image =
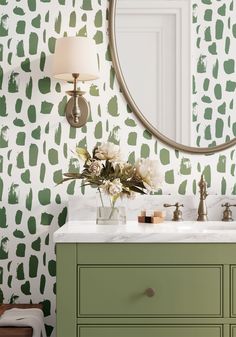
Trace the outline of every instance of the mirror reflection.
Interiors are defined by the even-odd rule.
[[[184,145],[198,147],[210,147],[224,143],[236,137],[236,128],[235,97],[236,87],[235,66],[236,44],[236,21],[234,1],[213,1],[189,0],[174,1],[170,0],[158,1],[134,0],[130,1],[118,0],[116,10],[116,41],[119,60],[124,79],[133,100],[144,117],[161,133],[172,140]]]

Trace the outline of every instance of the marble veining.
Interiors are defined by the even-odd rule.
[[[143,196],[138,196],[133,200],[124,200],[123,204],[126,206],[127,212],[126,211],[127,219],[132,221],[136,220],[142,209],[152,210],[156,209],[163,210],[163,204],[166,203],[174,204],[179,202],[184,204],[184,208],[181,209],[183,213],[183,219],[186,221],[193,221],[197,219],[197,212],[199,201],[199,195],[192,196],[156,195],[147,195]],[[86,196],[78,196],[70,198],[68,204],[68,220],[71,221],[96,219],[96,207],[98,203],[96,200],[95,191],[94,190],[87,192]],[[220,206],[226,202],[230,202],[232,204],[236,204],[236,196],[227,196],[209,195],[206,200],[209,221],[221,221],[224,208]],[[174,208],[168,208],[166,211],[166,220],[171,220]],[[236,221],[236,207],[232,207],[233,217]]]
[[[236,222],[226,223],[219,221],[200,222],[192,221],[185,221],[177,223],[169,221],[159,224],[140,224],[135,221],[128,221],[126,225],[96,225],[95,221],[68,221],[67,223],[54,233],[54,242],[59,243],[142,243],[168,242],[185,243],[199,243],[203,242],[222,243],[236,242]]]

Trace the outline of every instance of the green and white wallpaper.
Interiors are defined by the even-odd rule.
[[[197,182],[201,173],[205,174],[211,194],[236,194],[236,184],[235,175],[236,155],[235,148],[210,156],[191,156],[166,147],[155,139],[140,123],[127,105],[120,91],[116,80],[108,46],[108,27],[107,23],[108,5],[107,0],[0,0],[0,302],[43,302],[48,336],[55,336],[55,318],[56,270],[54,246],[52,240],[52,233],[66,222],[68,196],[79,195],[87,192],[79,190],[79,184],[72,183],[56,186],[62,177],[62,172],[78,170],[80,165],[72,152],[77,145],[91,148],[98,142],[109,140],[120,145],[131,162],[138,157],[158,158],[165,178],[161,193],[178,195],[197,194]],[[235,135],[235,127],[232,123],[230,115],[235,110],[235,55],[232,50],[236,37],[236,1],[224,0],[194,0],[193,15],[194,34],[193,39],[194,80],[193,91],[193,132],[196,136],[198,144],[211,144],[217,136],[222,134],[224,140],[229,135]],[[101,73],[101,78],[93,83],[81,84],[81,88],[86,90],[91,109],[88,123],[81,129],[70,128],[64,117],[64,109],[67,99],[65,92],[71,85],[58,82],[51,77],[51,57],[53,53],[56,38],[66,35],[88,36],[96,41]],[[218,113],[214,120],[210,118],[216,106]]]
[[[236,137],[236,115],[235,111],[236,105],[236,78],[235,74],[236,60],[236,2],[233,0],[223,1],[209,0],[193,1],[193,15],[192,34],[194,38],[192,39],[193,61],[193,142],[198,146],[212,146],[217,145]]]

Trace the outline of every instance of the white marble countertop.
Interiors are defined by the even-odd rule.
[[[170,242],[181,243],[236,243],[236,222],[227,223],[219,221],[210,221],[206,222],[188,221],[178,222],[166,221],[160,224],[140,224],[135,221],[130,221],[125,225],[96,225],[94,221],[69,221],[53,234],[54,243],[150,243],[161,242],[166,243]]]

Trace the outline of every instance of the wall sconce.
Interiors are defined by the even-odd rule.
[[[77,90],[77,81],[86,81],[93,80],[98,78],[98,66],[95,42],[85,37],[64,37],[59,39],[56,41],[55,52],[53,62],[53,76],[58,79],[63,80],[74,84],[73,90],[67,91],[67,94],[71,96],[66,106],[65,111],[66,117],[70,125],[77,128],[82,126],[86,123],[89,111],[89,104],[83,96],[85,92]]]

